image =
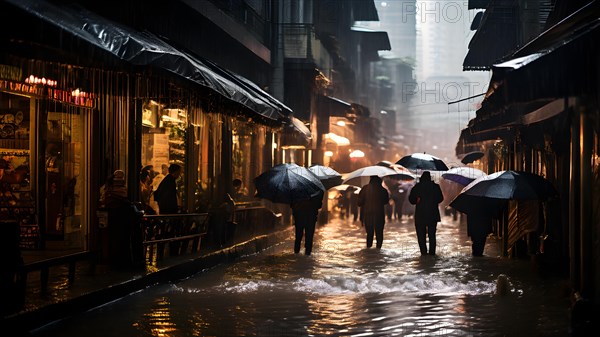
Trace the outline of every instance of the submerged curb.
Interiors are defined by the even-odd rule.
[[[109,303],[141,290],[161,283],[176,282],[199,273],[223,263],[230,263],[241,257],[257,253],[284,241],[290,237],[293,228],[290,228],[252,238],[252,239],[169,266],[160,269],[154,272],[141,275],[134,275],[128,280],[101,289],[93,290],[87,293],[31,310],[20,312],[3,318],[3,326],[12,328],[11,331],[20,331],[24,336],[29,331],[37,329],[43,326]]]

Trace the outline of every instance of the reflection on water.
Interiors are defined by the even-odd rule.
[[[438,231],[438,257],[420,256],[411,219],[387,224],[383,250],[365,249],[365,235],[359,225],[350,222],[334,221],[318,229],[312,257],[292,254],[292,239],[263,253],[246,257],[233,264],[218,267],[177,284],[152,288],[82,315],[36,332],[39,336],[280,336],[530,336],[568,336],[568,300],[561,290],[562,280],[538,277],[527,261],[499,258],[495,239],[488,240],[485,258],[470,257],[470,243],[460,225],[445,217]],[[496,280],[501,273],[509,276],[509,293],[502,297],[495,294]]]

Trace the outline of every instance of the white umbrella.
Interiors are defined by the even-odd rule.
[[[378,176],[381,178],[398,174],[397,170],[383,166],[375,165],[360,168],[342,176],[343,178],[342,184],[348,184],[358,186],[360,187],[367,183],[368,183],[368,177],[373,176]]]

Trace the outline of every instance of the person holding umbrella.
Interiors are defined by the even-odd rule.
[[[441,221],[438,205],[442,202],[444,198],[440,186],[431,180],[431,176],[429,171],[424,171],[418,183],[412,188],[408,197],[409,202],[415,205],[415,216],[414,214],[416,232],[421,255],[436,255],[436,236],[437,222]],[[426,239],[427,235],[429,239],[429,253],[427,249]]]
[[[311,255],[313,243],[313,239],[319,210],[322,207],[323,191],[308,199],[298,200],[291,203],[291,207],[294,220],[295,231],[294,252],[296,254],[300,253],[301,244],[303,236],[304,236],[305,255]]]
[[[301,246],[302,238],[305,237],[305,255],[310,255],[312,251],[313,239],[316,223],[318,218],[319,210],[322,207],[324,195],[326,188],[317,176],[308,169],[293,163],[284,163],[275,166],[254,178],[254,183],[257,190],[256,197],[267,199],[275,203],[289,204],[292,210],[292,214],[294,219],[295,233],[294,252],[299,253]]]
[[[363,186],[358,195],[358,205],[360,208],[360,213],[367,235],[367,240],[366,244],[368,248],[372,247],[374,234],[376,238],[376,245],[377,249],[381,249],[382,246],[385,220],[385,205],[387,205],[389,201],[389,195],[387,190],[382,185],[382,179],[378,176],[371,176],[368,184]]]
[[[484,208],[478,208],[467,214],[467,235],[471,238],[472,244],[472,256],[477,257],[482,257],[488,235],[493,232],[492,221],[492,217],[489,211]]]

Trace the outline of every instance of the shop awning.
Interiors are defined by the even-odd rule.
[[[363,27],[353,26],[350,30],[355,34],[357,34],[360,38],[361,45],[363,49],[378,51],[381,50],[391,50],[391,45],[388,33],[384,31],[378,31]]]
[[[514,15],[515,11],[515,2],[511,0],[500,0],[492,3],[492,6],[487,7],[481,18],[476,32],[469,43],[469,49],[463,63],[463,70],[489,70],[493,64],[497,62],[509,54],[514,47],[518,44],[518,28],[519,26],[518,17]]]
[[[352,0],[352,6],[354,18],[355,21],[380,21],[379,16],[375,5],[374,0]]]
[[[10,3],[102,49],[131,64],[141,66],[151,66],[163,69],[189,80],[202,86],[213,90],[224,97],[240,104],[267,119],[276,120],[291,113],[290,109],[255,85],[250,85],[251,81],[247,80],[224,69],[174,47],[162,39],[148,32],[139,32],[109,20],[76,5],[70,6],[58,6],[43,0],[6,0]]]
[[[291,125],[295,131],[299,133],[301,135],[307,140],[311,140],[312,138],[312,134],[310,129],[299,119],[295,117],[291,117]]]
[[[331,116],[346,117],[346,115],[352,108],[352,104],[337,98],[329,96],[322,95],[318,96],[318,100],[317,102],[319,110],[323,110],[326,116]]]

